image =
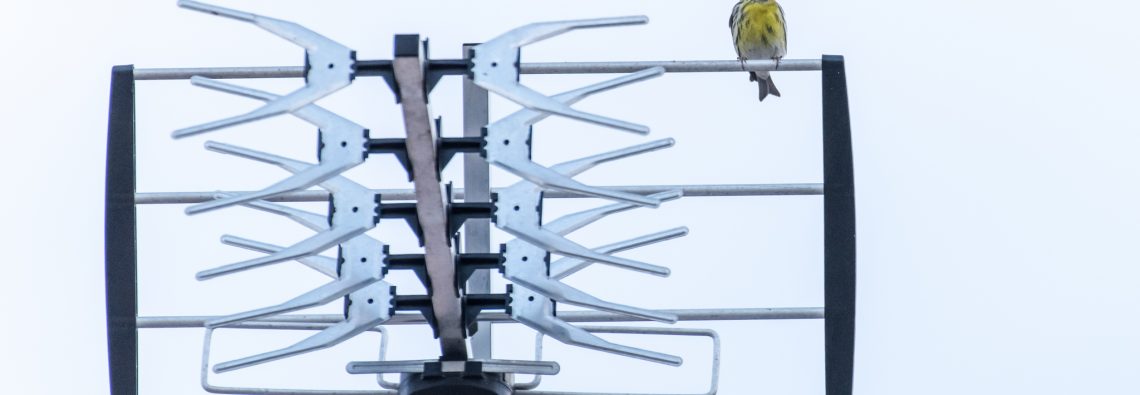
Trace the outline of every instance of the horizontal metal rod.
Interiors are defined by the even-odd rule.
[[[679,321],[720,321],[824,319],[824,307],[812,308],[748,308],[726,309],[693,309],[659,310],[663,312],[677,315]],[[205,322],[219,318],[215,316],[175,316],[173,317],[138,317],[136,325],[140,328],[191,328],[204,327]],[[648,320],[613,313],[592,311],[564,311],[557,314],[559,318],[568,322],[635,322]],[[344,320],[344,315],[330,314],[328,315],[285,315],[251,321],[258,324],[286,323],[331,324]],[[398,314],[383,325],[395,325],[426,324],[424,317],[419,314]],[[514,323],[506,313],[484,313],[479,315],[479,322]],[[294,329],[283,325],[281,329]]]
[[[805,183],[803,184],[740,184],[718,185],[663,185],[641,186],[608,186],[603,188],[645,195],[681,189],[686,197],[767,196],[800,196],[823,195],[824,189],[823,184]],[[136,193],[135,204],[190,204],[213,200],[218,193],[234,195],[249,192],[218,192],[166,192]],[[265,200],[277,202],[326,202],[330,194],[323,190],[310,190],[279,195]],[[409,201],[414,199],[414,192],[409,189],[378,189],[372,191],[381,194],[383,201]],[[584,198],[588,196],[559,191],[550,191],[543,195],[549,198]],[[458,201],[465,198],[464,189],[455,189],[452,197]]]
[[[809,59],[807,60],[782,60],[778,63],[770,60],[752,60],[743,62],[734,60],[660,61],[587,62],[522,63],[519,71],[523,74],[584,74],[607,73],[629,73],[653,67],[664,67],[666,72],[679,73],[710,72],[779,71],[817,71],[822,69],[822,60]],[[271,78],[302,78],[305,70],[300,66],[272,66],[270,67],[226,67],[204,68],[138,68],[134,70],[134,80],[179,80],[199,76],[216,79]]]

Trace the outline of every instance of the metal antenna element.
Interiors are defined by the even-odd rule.
[[[281,304],[262,308],[215,319],[206,323],[207,327],[216,327],[229,325],[268,316],[281,314],[326,304],[343,297],[364,287],[383,280],[385,268],[385,244],[366,235],[362,234],[340,245],[339,258],[344,262],[340,266],[340,275],[335,274],[336,267],[334,262],[333,281]],[[268,254],[276,253],[285,248],[262,245]],[[269,206],[276,206],[288,210],[296,210],[284,206],[261,202]]]
[[[231,235],[223,235],[221,239],[222,243],[228,245],[268,254],[275,253],[285,248],[284,247]],[[338,264],[335,258],[318,255],[297,258],[295,260],[331,278],[337,278],[337,268]]]
[[[516,284],[511,296],[511,315],[515,320],[564,343],[675,366],[683,362],[679,357],[612,343],[565,322],[555,316],[552,300],[564,303],[646,319],[670,323],[677,321],[676,315],[623,305],[602,300],[550,277],[546,263],[550,251],[658,275],[668,275],[667,268],[619,258],[585,248],[565,238],[565,235],[612,214],[639,207],[630,203],[617,203],[568,215],[542,226],[540,216],[542,193],[539,186],[524,180],[498,193],[496,225],[519,238],[507,243],[504,258],[504,277]],[[576,175],[604,162],[672,146],[672,140],[661,140],[559,164],[550,169],[565,177]],[[664,201],[678,199],[683,195],[678,191],[666,191],[648,197]]]
[[[315,255],[335,245],[346,242],[375,227],[379,219],[379,197],[369,189],[346,178],[337,176],[319,184],[331,193],[333,203],[332,226],[303,241],[264,257],[253,259],[199,272],[196,278],[203,280],[307,256]],[[206,142],[207,149],[276,165],[296,174],[301,173],[313,166],[306,163],[262,152],[217,142]],[[253,207],[265,207],[263,203]]]
[[[668,268],[597,253],[541,226],[540,227],[541,187],[524,180],[497,192],[496,226],[516,237],[550,252],[575,257],[664,277],[670,273]],[[573,176],[602,163],[634,155],[672,146],[672,139],[647,143],[569,162],[559,165],[570,174],[557,173],[563,176]]]
[[[392,298],[392,287],[384,281],[379,281],[348,295],[347,319],[293,345],[285,348],[257,355],[217,364],[213,370],[217,373],[221,373],[331,347],[384,323],[390,318],[390,309]]]
[[[648,206],[657,207],[661,201],[634,194],[589,186],[576,181],[568,176],[537,164],[530,159],[531,153],[530,139],[534,124],[550,116],[550,113],[524,108],[486,127],[485,157],[487,161],[545,189],[573,192],[585,195]],[[664,69],[659,67],[649,69],[560,94],[549,99],[559,103],[574,103],[594,94],[639,81],[659,76],[664,73]],[[667,147],[673,144],[672,139],[656,141],[654,147]],[[622,152],[604,160],[614,160],[637,153]],[[596,158],[583,158],[583,164],[596,163]]]
[[[175,131],[172,137],[182,138],[298,110],[351,84],[355,75],[355,51],[302,26],[295,23],[193,1],[189,0],[180,0],[178,3],[181,7],[254,24],[305,49],[307,66],[305,86],[286,95],[270,99],[265,105],[249,113]]]
[[[189,214],[196,214],[225,207],[305,189],[336,176],[364,162],[367,152],[369,132],[366,128],[316,105],[307,105],[293,112],[296,116],[318,127],[320,131],[320,140],[319,163],[259,191],[230,196],[190,206],[185,210]],[[201,77],[193,77],[192,82],[196,85],[224,92],[260,100],[271,102],[281,97],[269,93]]]
[[[575,110],[565,103],[546,96],[519,83],[520,47],[577,29],[620,26],[648,23],[648,18],[644,16],[623,17],[536,23],[523,26],[512,30],[473,48],[472,64],[471,69],[474,83],[529,109],[557,115],[640,134],[648,134],[649,129],[645,126]]]

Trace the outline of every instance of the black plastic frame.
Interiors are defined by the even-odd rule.
[[[138,394],[137,379],[138,355],[137,330],[137,240],[135,194],[136,190],[135,131],[135,92],[134,67],[130,65],[113,67],[108,128],[105,209],[105,272],[106,318],[111,395],[134,395]]]
[[[856,280],[856,233],[852,142],[844,59],[840,56],[824,55],[822,61],[823,152],[824,170],[825,333],[826,395],[850,395],[853,389],[855,336]],[[137,333],[137,262],[135,128],[135,86],[133,65],[114,66],[112,73],[107,149],[105,220],[105,279],[108,356],[111,395],[137,395],[138,340]]]
[[[824,175],[825,337],[826,395],[849,395],[853,392],[856,292],[856,224],[852,143],[844,58],[840,56],[824,55],[822,60],[823,140]]]

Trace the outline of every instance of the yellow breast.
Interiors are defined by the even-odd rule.
[[[760,3],[747,3],[743,6],[740,30],[737,39],[737,48],[743,48],[770,47],[776,45],[782,46],[785,41],[785,29],[783,25],[779,7],[774,1]]]

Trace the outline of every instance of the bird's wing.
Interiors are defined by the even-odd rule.
[[[730,14],[729,26],[732,33],[733,42],[733,46],[738,55],[738,59],[743,59],[743,55],[741,50],[738,45],[739,41],[739,28],[738,24],[741,23],[741,14],[743,10],[744,1],[738,1],[733,8],[731,15]]]
[[[781,47],[786,54],[787,46],[787,40],[788,28],[785,20],[784,11],[781,5],[777,3],[778,11],[778,15],[780,23],[784,31],[783,38],[783,42]],[[785,55],[782,53],[777,57],[781,58]]]

